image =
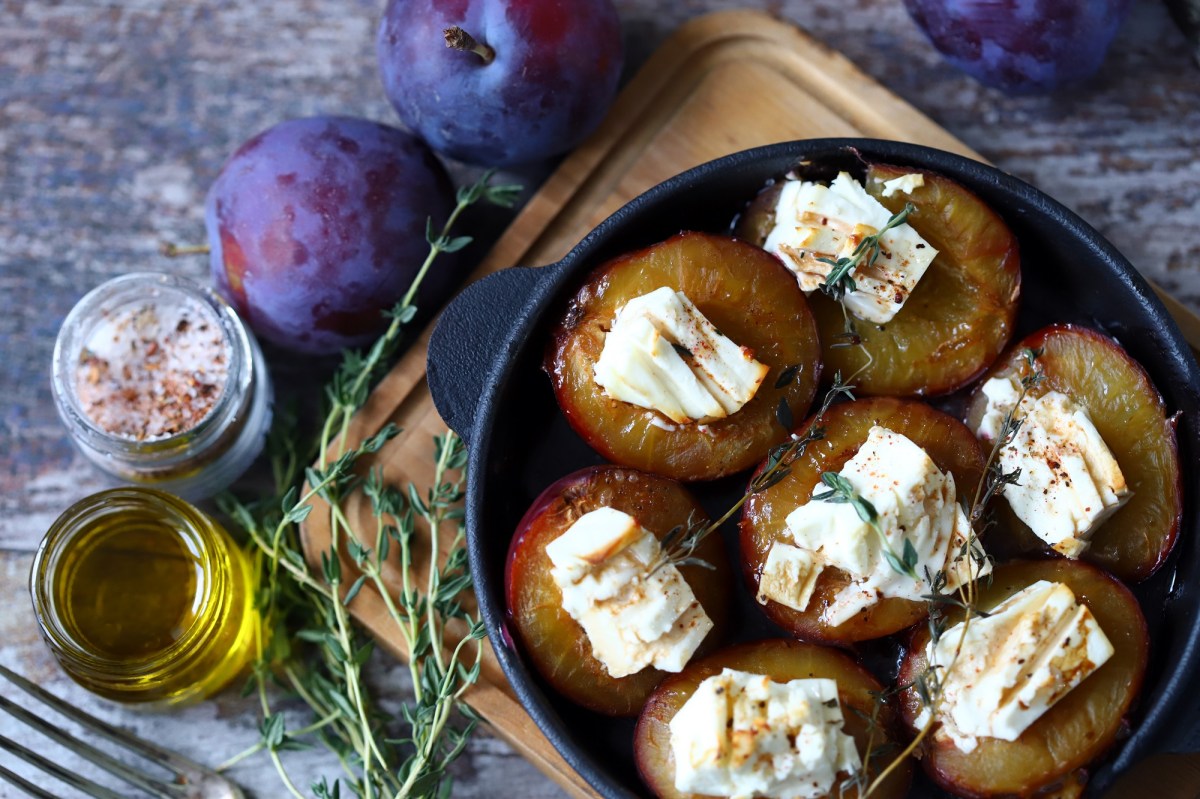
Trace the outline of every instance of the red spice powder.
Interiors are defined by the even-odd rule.
[[[103,314],[103,319],[89,335],[80,354],[75,377],[76,391],[83,413],[97,427],[109,434],[137,441],[159,439],[191,431],[212,411],[222,394],[227,381],[231,347],[214,311],[189,298],[162,296],[153,301],[132,304]]]

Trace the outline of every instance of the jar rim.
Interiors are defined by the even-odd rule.
[[[208,440],[220,436],[226,422],[239,413],[253,379],[254,361],[252,344],[244,324],[233,308],[211,289],[187,278],[157,272],[134,272],[110,279],[93,288],[78,301],[65,318],[55,342],[52,359],[52,388],[59,414],[70,431],[94,450],[115,451],[147,460],[155,466],[165,466],[187,458]],[[79,400],[75,369],[87,337],[95,323],[90,321],[108,306],[130,302],[136,295],[164,289],[179,293],[211,310],[221,327],[229,354],[227,377],[216,400],[201,420],[189,428],[164,436],[140,440],[112,433],[93,421],[84,410]]]
[[[222,600],[210,573],[202,572],[198,581],[192,619],[187,628],[166,648],[137,659],[117,659],[100,654],[62,624],[53,589],[64,552],[92,522],[123,507],[138,507],[167,515],[179,524],[170,528],[197,546],[199,558],[208,561],[220,545],[214,533],[207,527],[211,523],[201,511],[178,497],[158,490],[138,487],[121,487],[98,492],[74,503],[54,521],[40,543],[31,566],[29,586],[35,615],[44,636],[52,647],[81,666],[124,677],[164,663],[185,660],[210,633],[217,613],[212,612],[213,604]]]

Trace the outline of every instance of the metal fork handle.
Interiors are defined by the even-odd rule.
[[[75,738],[24,708],[0,696],[0,709],[29,725],[60,745],[132,785],[136,786],[157,799],[179,799],[183,794],[182,785],[174,785],[149,778],[134,768],[112,757],[106,753],[83,741]]]
[[[24,708],[0,697],[0,709],[8,712],[87,760],[161,799],[178,799],[185,796],[198,796],[207,799],[246,799],[241,790],[224,776],[177,753],[157,746],[92,716],[67,703],[0,664],[0,675],[32,697],[80,725],[86,730],[110,741],[175,774],[178,783],[165,783],[145,776],[130,766],[112,758],[105,753],[62,732]],[[68,772],[70,778],[62,776],[62,767],[7,739],[0,738],[7,749],[28,762],[87,792],[88,788],[77,785],[78,775]],[[0,777],[8,780],[39,798],[57,799],[53,794],[30,790],[28,781],[6,769],[0,768]],[[83,780],[96,791],[87,795],[104,799],[123,799],[103,786]]]
[[[75,773],[4,736],[0,736],[0,750],[6,751],[95,799],[123,799],[120,795],[113,791]]]

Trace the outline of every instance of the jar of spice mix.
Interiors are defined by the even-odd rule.
[[[262,450],[271,419],[272,388],[260,348],[235,311],[211,291],[189,280],[164,274],[136,273],[109,280],[85,296],[65,318],[53,355],[52,386],[58,411],[79,449],[99,468],[120,479],[201,500],[227,487],[248,468]]]

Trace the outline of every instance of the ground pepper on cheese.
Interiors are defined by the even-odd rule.
[[[1015,376],[991,378],[981,387],[988,404],[975,434],[988,442],[999,436],[1005,415],[1012,411],[1022,421],[1014,437],[999,452],[998,461],[1006,473],[1020,468],[1018,484],[1005,486],[1003,495],[1015,514],[1040,538],[1066,557],[1077,558],[1088,548],[1092,533],[1126,503],[1132,495],[1117,461],[1095,427],[1086,408],[1059,391],[1049,391],[1037,397],[1026,394],[1017,407],[1022,388]]]
[[[582,626],[594,654],[612,677],[629,676],[649,666],[668,672],[680,672],[714,625],[676,566],[668,563],[653,571],[663,551],[657,538],[630,515],[610,507],[602,507],[582,515],[571,527],[547,546],[546,551],[552,563],[551,575],[562,594],[563,609]]]
[[[730,797],[761,797],[765,799],[813,799],[830,793],[839,775],[848,775],[860,766],[861,760],[852,737],[843,731],[844,722],[835,680],[814,678],[778,683],[763,675],[727,669],[702,681],[669,723],[670,743],[675,763],[675,788],[681,792]]]
[[[937,714],[941,725],[935,735],[952,741],[962,752],[973,752],[982,736],[1015,742],[1026,729],[1111,657],[1114,648],[1088,607],[1078,602],[1068,585],[1041,580],[1016,593],[990,611],[986,617],[976,617],[946,630],[936,643],[928,644],[925,655],[931,668],[938,672],[943,698]],[[915,721],[919,729],[929,722],[931,708],[925,705]]]
[[[818,575],[826,568],[838,568],[851,578],[822,612],[821,621],[835,628],[887,596],[919,601],[933,590],[926,578],[943,571],[946,578],[942,591],[952,591],[970,579],[990,573],[990,563],[982,559],[979,545],[965,547],[971,535],[970,523],[958,500],[953,474],[943,473],[924,450],[904,435],[875,425],[856,454],[845,464],[840,473],[861,497],[875,506],[879,525],[893,553],[903,552],[906,540],[917,553],[916,579],[898,572],[887,562],[878,533],[848,504],[812,500],[793,511],[785,520],[792,542],[776,542],[770,550],[760,578],[758,602],[772,600],[803,612],[810,602]]]
[[[796,276],[802,290],[810,294],[824,285],[837,259],[852,257],[855,250],[866,237],[879,234],[891,218],[891,212],[865,190],[861,183],[843,171],[829,185],[797,180],[784,181],[774,212],[775,223],[763,245],[764,249],[776,255]],[[850,272],[856,288],[845,295],[844,306],[855,317],[878,324],[890,322],[901,309],[938,253],[914,228],[905,223],[884,232],[880,237],[880,256],[873,266],[862,263]],[[887,182],[883,193],[908,192],[924,183],[924,177],[914,173]]]

